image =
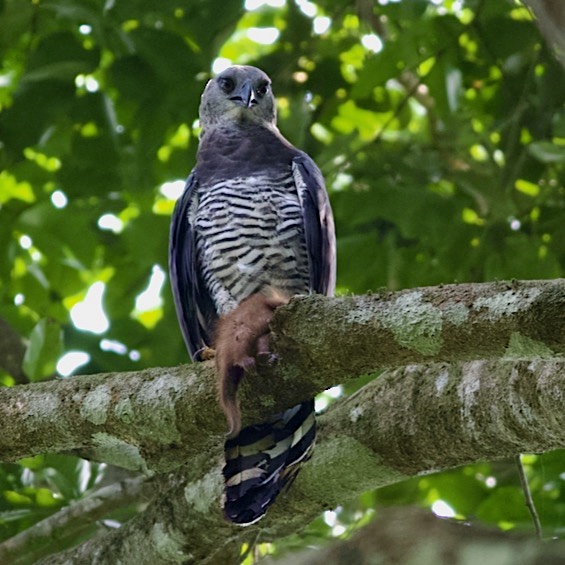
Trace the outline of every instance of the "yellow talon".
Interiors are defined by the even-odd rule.
[[[214,359],[216,354],[216,350],[212,348],[208,347],[204,347],[200,353],[200,357],[202,361],[206,361]]]

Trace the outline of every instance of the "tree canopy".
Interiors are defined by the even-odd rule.
[[[557,430],[561,415],[540,411],[548,426],[521,404],[526,390],[532,406],[548,406],[561,392],[564,367],[551,357],[564,352],[563,282],[518,283],[522,281],[565,277],[565,76],[550,28],[563,29],[565,18],[552,2],[530,2],[533,11],[519,1],[453,0],[268,0],[224,1],[0,0],[0,392],[6,393],[2,427],[15,425],[7,408],[37,398],[0,453],[0,556],[11,538],[28,532],[50,543],[30,541],[14,563],[31,563],[139,517],[155,494],[176,488],[175,478],[162,479],[164,471],[182,475],[205,492],[215,492],[217,478],[209,460],[220,456],[223,428],[218,412],[200,411],[195,399],[214,404],[212,368],[180,366],[188,361],[167,280],[167,252],[170,215],[194,161],[198,140],[198,103],[206,80],[229,64],[253,64],[272,77],[281,132],[316,161],[325,177],[335,216],[338,248],[338,301],[326,306],[296,300],[275,321],[275,342],[292,355],[300,349],[285,341],[306,332],[297,362],[316,368],[300,390],[320,393],[318,407],[336,406],[324,416],[320,454],[297,487],[311,494],[326,465],[348,465],[334,451],[360,458],[360,470],[375,469],[374,455],[347,444],[349,437],[378,454],[399,445],[398,453],[383,457],[386,479],[352,471],[349,498],[329,479],[315,503],[295,507],[303,519],[285,522],[271,539],[265,534],[235,539],[235,552],[251,563],[262,555],[281,556],[351,534],[376,516],[388,524],[385,507],[419,506],[478,525],[531,534],[533,529],[513,457],[525,449],[544,453],[521,456],[545,537],[563,537],[565,522],[565,452],[565,439],[556,432],[544,444],[540,430]],[[416,407],[421,383],[466,382],[465,374],[488,375],[515,383],[483,399],[518,419],[505,444],[454,452],[457,445],[473,446],[473,435],[445,428],[440,453],[427,458],[413,447],[414,465],[397,463],[411,436],[384,415],[378,442],[360,439],[367,430],[348,430],[347,420],[396,387],[411,393],[393,395],[396,409]],[[553,389],[539,385],[546,374],[524,364],[502,371],[498,365],[454,365],[507,356],[550,362]],[[120,420],[113,429],[123,443],[108,444],[99,439],[115,424],[100,417],[99,404],[119,401],[132,426]],[[54,539],[33,526],[51,515],[56,531],[75,507],[76,527]],[[152,441],[177,417],[188,436],[167,435],[169,453]],[[175,395],[185,394],[181,374],[193,391],[193,401],[180,418]],[[428,431],[450,421],[448,412],[433,404]],[[253,377],[242,393],[250,404],[263,385]],[[59,420],[52,399],[69,401],[69,419]],[[202,472],[193,476],[182,465],[181,454]],[[280,376],[293,373],[283,354]],[[89,425],[81,428],[73,418],[79,412]],[[95,499],[101,504],[91,514],[87,502]],[[51,435],[39,438],[38,421]],[[135,455],[130,440],[146,447]],[[428,325],[410,325],[420,314]],[[383,368],[416,366],[381,374]],[[175,368],[164,374],[153,372],[159,367]],[[376,294],[361,301],[350,295]],[[156,474],[149,482],[140,470]],[[438,285],[438,295],[423,289]],[[355,405],[354,394],[368,403]],[[404,355],[410,345],[418,354]]]

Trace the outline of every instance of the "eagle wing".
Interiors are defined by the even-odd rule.
[[[169,253],[169,265],[170,279],[175,306],[185,343],[193,360],[199,360],[199,353],[206,347],[211,347],[211,332],[217,316],[212,300],[200,277],[197,262],[195,235],[192,223],[191,210],[197,198],[197,184],[196,173],[194,169],[187,179],[184,191],[180,198],[176,203],[171,222]]]
[[[300,152],[298,156],[293,159],[293,172],[303,212],[303,218],[310,273],[310,289],[315,292],[329,296],[333,296],[335,287],[336,275],[336,245],[333,216],[321,172],[314,162],[307,154]]]

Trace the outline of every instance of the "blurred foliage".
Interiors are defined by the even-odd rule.
[[[172,208],[194,159],[198,135],[197,110],[200,93],[212,70],[228,62],[259,65],[271,75],[278,100],[280,128],[289,139],[312,155],[326,176],[338,227],[338,291],[360,293],[384,287],[394,289],[453,282],[562,277],[565,269],[565,75],[546,48],[528,11],[516,1],[452,0],[357,0],[272,0],[268,1],[176,0],[115,2],[98,0],[1,0],[0,15],[0,316],[29,341],[24,367],[30,380],[40,380],[58,373],[124,371],[187,361],[166,281],[168,227]],[[259,551],[275,554],[346,534],[384,505],[420,504],[463,519],[531,530],[513,463],[496,462],[413,479],[366,495],[318,518],[305,532]],[[104,468],[72,458],[49,456],[0,467],[0,537],[7,538],[87,492]],[[565,523],[565,454],[551,453],[524,459],[546,536],[562,536]]]

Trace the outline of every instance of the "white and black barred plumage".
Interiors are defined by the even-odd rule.
[[[217,318],[230,313],[243,301],[269,285],[278,288],[288,295],[314,292],[331,295],[335,285],[335,240],[332,214],[320,171],[308,156],[291,145],[277,130],[274,101],[268,76],[255,67],[237,66],[228,69],[209,82],[203,94],[200,109],[202,132],[196,163],[172,217],[169,263],[172,288],[181,329],[191,357],[198,361],[200,350],[211,346]],[[235,437],[225,442],[226,464],[224,470],[226,493],[224,511],[228,519],[239,524],[253,523],[262,517],[281,489],[295,477],[299,463],[310,455],[315,436],[314,404],[312,398],[263,423],[245,428]]]
[[[266,174],[228,179],[197,189],[198,206],[195,211],[193,224],[196,237],[197,262],[202,266],[202,278],[220,315],[226,314],[245,298],[258,291],[265,285],[275,284],[291,295],[309,292],[308,261],[300,203],[297,195],[293,175],[287,173],[270,177]]]

